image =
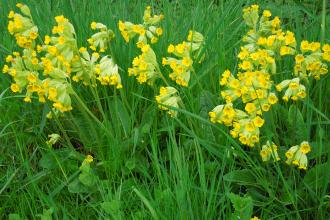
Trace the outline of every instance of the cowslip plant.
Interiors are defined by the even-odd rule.
[[[189,31],[189,34],[187,38],[188,41],[184,41],[176,45],[170,44],[168,47],[167,52],[174,55],[180,59],[172,57],[167,57],[162,59],[162,63],[165,67],[165,65],[169,65],[172,71],[168,76],[179,85],[185,87],[187,87],[190,80],[191,71],[193,71],[193,59],[196,59],[204,43],[204,38],[202,34],[198,32],[194,31]]]
[[[157,43],[159,38],[163,33],[163,29],[157,25],[165,18],[162,14],[158,15],[151,15],[151,8],[149,5],[145,10],[143,18],[143,24],[135,24],[128,22],[119,21],[118,26],[122,36],[127,43],[136,36],[139,36],[136,45],[141,51],[141,54],[134,58],[132,62],[132,66],[128,70],[129,76],[134,76],[140,84],[145,84],[155,87],[155,80],[161,78],[166,85],[166,87],[162,86],[159,90],[160,91],[159,95],[155,96],[157,102],[160,109],[168,112],[171,117],[176,117],[178,112],[174,109],[169,109],[167,106],[178,108],[182,106],[182,101],[179,95],[178,90],[170,86],[162,73],[157,61],[157,57],[151,45]],[[193,59],[196,59],[200,55],[202,46],[204,43],[204,37],[201,33],[194,31],[189,31],[187,40],[175,46],[171,44],[168,48],[168,52],[180,58],[180,59],[171,57],[163,58],[162,61],[163,66],[170,65],[173,72],[168,76],[179,85],[186,87],[190,79],[190,72],[193,71]]]
[[[278,103],[278,96],[275,89],[279,92],[284,91],[283,101],[297,101],[306,97],[306,88],[304,84],[313,78],[317,80],[328,72],[327,62],[329,61],[330,46],[314,42],[302,41],[299,49],[293,32],[281,30],[281,20],[277,17],[271,18],[271,12],[265,9],[259,17],[259,5],[253,5],[243,10],[243,18],[249,30],[243,38],[244,45],[240,49],[238,56],[238,71],[236,75],[227,69],[222,75],[219,82],[222,88],[221,95],[226,103],[216,106],[209,114],[212,123],[219,123],[231,128],[230,135],[251,148],[260,143],[261,129],[266,122],[263,115],[270,110],[271,106]],[[118,89],[123,88],[117,65],[111,56],[104,54],[109,47],[114,36],[114,32],[101,23],[91,22],[91,29],[97,31],[87,40],[89,47],[78,48],[75,30],[72,24],[63,15],[55,17],[57,25],[53,27],[51,36],[46,35],[43,41],[39,40],[38,28],[34,23],[28,7],[22,4],[16,4],[21,13],[9,12],[8,32],[15,37],[17,45],[22,48],[22,52],[14,52],[5,59],[8,64],[4,66],[3,71],[12,77],[14,81],[11,85],[11,90],[16,93],[25,92],[24,102],[31,102],[34,95],[38,96],[39,102],[52,102],[53,112],[64,112],[72,110],[71,97],[75,93],[72,81],[81,82],[86,86],[96,87],[98,81],[103,85],[111,85]],[[178,90],[169,84],[164,77],[158,64],[156,54],[150,45],[157,42],[164,31],[159,25],[164,15],[151,15],[151,8],[149,5],[144,12],[142,25],[119,21],[118,26],[121,33],[126,42],[138,36],[137,46],[142,52],[132,60],[132,67],[128,69],[128,74],[135,77],[140,84],[146,83],[157,88],[156,79],[161,78],[166,85],[159,88],[159,94],[155,98],[160,109],[167,111],[170,116],[176,117],[178,113],[175,109],[184,106]],[[201,54],[204,43],[204,36],[196,31],[189,31],[187,40],[176,45],[170,44],[166,52],[174,56],[163,58],[162,62],[164,66],[168,65],[172,71],[168,77],[180,86],[188,87],[194,62],[199,58],[199,63],[204,59]],[[272,77],[277,74],[277,63],[280,58],[289,55],[295,55],[295,66],[292,74],[295,78],[285,79],[277,85]],[[286,154],[288,164],[294,164],[303,169],[307,169],[306,151],[301,151],[299,147],[293,146]],[[270,141],[262,146],[260,154],[263,161],[273,160],[278,162],[277,145]],[[243,109],[239,108],[238,102],[243,102]]]
[[[256,146],[260,141],[260,129],[266,123],[263,118],[263,114],[269,111],[272,105],[278,104],[278,96],[274,88],[279,92],[284,91],[282,100],[286,102],[290,100],[295,101],[306,98],[306,88],[303,82],[308,83],[311,77],[317,80],[328,72],[328,67],[326,63],[329,59],[329,50],[330,48],[328,44],[322,45],[318,42],[309,42],[305,40],[301,42],[300,48],[297,48],[297,43],[293,32],[282,30],[279,17],[271,18],[272,14],[269,10],[264,10],[261,16],[259,16],[259,5],[253,5],[243,10],[243,18],[249,30],[243,38],[244,43],[238,55],[239,62],[238,67],[238,71],[236,75],[227,70],[222,75],[219,83],[222,88],[221,95],[227,104],[220,105],[214,108],[209,114],[211,122],[223,124],[231,128],[230,133],[232,137],[237,138],[244,145],[251,147]],[[295,65],[292,74],[296,78],[290,79],[285,79],[277,85],[274,81],[273,76],[278,75],[277,68],[277,63],[283,56],[295,55]],[[288,164],[296,164],[301,169],[307,169],[307,160],[306,153],[299,153],[298,147],[294,145],[286,155]],[[277,146],[268,140],[262,147],[260,154],[263,161],[268,161],[271,159],[275,161],[280,159],[277,153]],[[238,102],[242,102],[245,109],[240,109],[236,107]]]
[[[7,63],[3,69],[3,73],[10,75],[13,79],[10,89],[15,93],[20,93],[25,92],[24,102],[31,102],[34,94],[38,96],[39,102],[44,103],[48,101],[52,103],[53,113],[61,113],[72,110],[71,97],[75,93],[72,81],[82,81],[84,85],[88,85],[96,87],[99,80],[102,85],[112,85],[118,89],[122,88],[121,78],[118,72],[118,67],[114,62],[112,58],[107,55],[101,55],[108,47],[111,41],[114,37],[113,31],[106,28],[106,26],[100,23],[91,23],[91,28],[98,31],[88,40],[92,53],[91,55],[85,47],[78,49],[75,30],[69,20],[62,15],[54,17],[57,25],[53,27],[51,36],[45,35],[43,42],[38,33],[38,28],[34,23],[29,8],[25,5],[19,3],[17,6],[21,13],[10,12],[8,16],[10,20],[8,24],[8,32],[15,37],[17,45],[22,48],[22,52],[14,52],[5,59]],[[49,118],[52,115],[50,111]],[[100,53],[96,52],[97,48]]]
[[[144,12],[143,20],[143,24],[134,24],[130,22],[126,21],[124,22],[120,20],[118,23],[118,27],[125,41],[128,42],[136,36],[138,36],[137,47],[141,48],[145,45],[150,43],[153,44],[158,42],[159,37],[163,34],[163,30],[159,25],[159,24],[164,18],[163,14],[157,15],[152,15],[151,12],[151,7],[149,6],[148,5]]]
[[[167,106],[178,108],[182,105],[182,101],[180,97],[178,96],[178,92],[175,88],[171,87],[161,87],[158,95],[155,97],[160,109],[162,110],[166,110],[171,117],[176,117],[178,113],[177,112],[175,109],[169,109]]]
[[[132,68],[128,69],[129,76],[135,76],[137,80],[140,84],[146,83],[150,85],[153,85],[156,79],[161,77],[162,76],[157,62],[156,55],[152,48],[151,48],[149,44],[145,44],[141,49],[141,55],[138,56],[133,59],[132,64]]]

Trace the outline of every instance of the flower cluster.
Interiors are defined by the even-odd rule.
[[[301,99],[305,98],[306,94],[306,90],[304,85],[300,84],[300,80],[299,78],[295,78],[290,80],[285,80],[280,83],[277,85],[276,86],[276,90],[280,92],[281,91],[284,89],[286,89],[284,96],[283,95],[282,99],[287,102],[290,99],[295,101],[300,98]]]
[[[64,34],[69,37],[72,30],[64,17],[59,16],[55,18],[59,25],[52,31],[59,34],[61,36],[51,38],[46,36],[45,41],[45,45],[41,46],[33,43],[28,47],[23,46],[22,56],[19,52],[15,52],[11,55],[7,56],[6,61],[9,64],[4,66],[3,72],[12,76],[14,83],[11,84],[11,90],[14,92],[21,92],[26,91],[24,102],[31,102],[31,96],[35,93],[39,96],[39,102],[46,103],[46,98],[53,103],[54,109],[64,112],[72,109],[70,94],[73,92],[71,86],[66,79],[69,75],[71,71],[70,62],[73,56],[67,48],[68,47],[65,42]],[[25,8],[28,6],[18,4],[18,7]],[[11,25],[9,22],[8,29],[10,30]],[[31,23],[26,23],[29,28]],[[15,16],[20,17],[17,13]],[[27,28],[23,26],[22,29]]]
[[[328,65],[324,62],[330,62],[330,45],[328,44],[323,45],[322,50],[319,42],[309,42],[305,40],[301,42],[300,49],[302,53],[295,55],[295,61],[296,63],[294,69],[294,74],[299,77],[304,79],[308,77],[312,77],[317,80],[319,80],[321,76],[328,73]]]
[[[25,5],[18,3],[16,6],[19,8],[22,14],[15,13],[14,11],[10,11],[10,12],[8,16],[9,20],[8,26],[8,30],[10,34],[15,36],[16,40],[18,46],[22,48],[30,48],[35,46],[35,40],[37,39],[38,35],[38,28],[33,22],[29,8]]]
[[[210,119],[212,123],[218,123],[223,124],[226,126],[232,126],[230,133],[234,138],[239,138],[240,142],[251,147],[252,147],[259,142],[259,128],[263,126],[264,120],[259,116],[255,114],[253,117],[247,113],[241,110],[233,108],[233,103],[228,103],[224,105],[219,105],[214,108],[211,112],[209,112]]]
[[[138,35],[139,36],[138,38],[137,47],[141,48],[145,45],[148,44],[148,39],[153,44],[158,42],[158,38],[163,34],[163,30],[162,28],[158,26],[161,20],[163,20],[164,16],[162,14],[158,15],[152,15],[151,12],[151,7],[149,6],[145,9],[143,19],[143,24],[135,24],[126,21],[124,22],[120,20],[118,24],[119,29],[125,41],[127,42],[131,39]]]
[[[193,58],[197,58],[204,42],[204,38],[202,34],[198,32],[194,31],[190,31],[187,40],[189,41],[184,41],[181,43],[176,45],[170,44],[168,47],[168,53],[172,54],[179,58],[179,59],[172,57],[163,58],[162,63],[164,65],[169,65],[173,72],[168,75],[173,80],[179,85],[182,86],[187,87],[190,80],[191,71],[194,71],[192,66],[193,62]]]
[[[273,161],[277,161],[281,159],[280,158],[277,152],[278,147],[272,142],[267,141],[265,145],[262,146],[262,150],[260,152],[260,156],[261,156],[263,161],[265,162],[270,160],[271,158]]]
[[[135,76],[137,80],[140,84],[146,83],[150,85],[152,85],[154,82],[160,75],[161,74],[159,68],[156,58],[156,55],[150,45],[146,44],[141,49],[141,54],[133,59],[132,64],[133,67],[128,69],[129,76]]]
[[[8,26],[8,31],[17,39],[17,45],[23,48],[22,54],[18,52],[14,52],[5,59],[7,63],[3,69],[3,73],[8,74],[12,77],[14,82],[11,85],[11,90],[16,93],[25,91],[24,102],[31,102],[34,94],[38,95],[38,100],[43,103],[47,101],[52,102],[53,112],[64,112],[72,110],[71,101],[71,97],[74,92],[70,78],[74,81],[82,81],[86,85],[91,85],[96,86],[96,79],[100,81],[102,85],[114,85],[117,89],[122,87],[120,76],[118,73],[118,67],[109,56],[100,57],[99,53],[95,52],[90,56],[85,47],[78,50],[75,29],[68,19],[61,15],[55,17],[56,25],[52,30],[52,36],[46,35],[41,45],[37,44],[36,40],[38,36],[38,29],[33,23],[29,8],[25,5],[19,3],[17,6],[23,15],[11,11],[8,16],[10,19]],[[95,28],[101,31],[93,35],[89,40],[92,50],[98,49],[103,52],[114,35],[112,31],[107,29],[104,25],[97,23]],[[51,113],[47,116],[51,117]]]
[[[211,123],[219,123],[232,128],[230,132],[231,136],[238,139],[243,144],[252,147],[256,145],[259,141],[260,132],[259,130],[265,122],[262,117],[264,112],[269,111],[272,105],[278,102],[277,94],[273,90],[274,86],[278,92],[284,91],[282,99],[287,102],[291,100],[295,101],[306,97],[306,89],[302,82],[308,80],[308,76],[317,79],[328,72],[328,68],[325,62],[329,61],[330,47],[327,43],[321,47],[321,44],[317,42],[302,41],[300,47],[300,53],[297,45],[294,33],[282,30],[280,25],[281,21],[278,17],[271,18],[271,12],[265,9],[259,18],[259,6],[253,5],[243,10],[243,18],[249,30],[243,38],[244,45],[241,47],[238,57],[240,61],[238,65],[239,69],[236,75],[232,74],[229,70],[224,71],[219,83],[222,87],[221,95],[227,104],[219,105],[212,110],[209,114]],[[271,77],[277,73],[276,62],[279,57],[287,55],[295,55],[295,65],[293,73],[296,77],[292,79],[286,79],[276,85]],[[302,169],[306,169],[307,165],[307,159],[306,154],[311,150],[307,142],[303,142],[300,146],[294,146],[286,153],[287,163],[297,165]],[[263,161],[268,161],[272,158],[275,162],[280,159],[277,152],[277,146],[272,142],[268,141],[262,146],[260,154]],[[244,105],[244,110],[237,109],[233,107],[235,102],[242,102]]]
[[[160,109],[165,110],[166,110],[168,114],[172,117],[176,117],[177,115],[177,111],[174,109],[169,109],[168,106],[176,108],[179,108],[182,102],[181,98],[178,96],[178,92],[175,88],[171,87],[161,87],[160,89],[160,93],[159,95],[155,97]]]
[[[299,146],[297,145],[290,148],[285,154],[286,158],[287,158],[286,163],[290,165],[291,164],[298,166],[299,169],[303,169],[306,170],[308,165],[308,160],[306,154],[307,154],[311,151],[311,147],[307,141],[303,141]]]
[[[108,29],[107,26],[101,23],[92,22],[91,25],[90,24],[92,30],[98,30],[98,32],[94,34],[87,40],[90,45],[89,47],[94,51],[96,51],[98,48],[100,53],[105,52],[105,51],[108,47],[110,43],[115,36],[113,31]]]

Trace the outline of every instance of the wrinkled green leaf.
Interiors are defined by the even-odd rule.
[[[240,197],[239,195],[236,195],[232,193],[230,193],[229,196],[229,198],[231,201],[235,210],[231,217],[232,220],[250,220],[251,217],[253,213],[253,201],[251,197],[249,196]]]
[[[295,106],[297,105],[291,105],[289,109],[288,120],[288,122],[289,130],[292,135],[291,137],[295,139],[293,140],[297,143],[306,140],[307,134],[308,134],[306,124],[305,124],[303,116],[299,109]],[[291,143],[294,144],[296,143]]]
[[[104,202],[101,204],[101,208],[108,214],[114,214],[119,212],[120,208],[120,202],[117,200],[113,200],[109,202]]]

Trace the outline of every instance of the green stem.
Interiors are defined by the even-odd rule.
[[[156,71],[157,69],[158,74],[163,81],[166,85],[166,86],[170,86],[170,84],[169,84],[164,76],[160,70],[159,66],[156,66]]]
[[[321,31],[321,41],[322,45],[324,43],[325,35],[326,18],[326,8],[327,0],[323,0],[322,12],[322,16]]]

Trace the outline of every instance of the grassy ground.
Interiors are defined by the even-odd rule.
[[[158,91],[146,85],[139,85],[134,78],[128,77],[126,71],[121,72],[124,88],[119,92],[107,87],[99,87],[97,96],[85,87],[77,88],[78,94],[90,111],[86,111],[78,101],[74,101],[74,110],[58,120],[46,120],[47,106],[23,103],[20,96],[12,93],[9,88],[10,77],[0,75],[0,219],[7,219],[10,214],[17,213],[24,219],[36,219],[50,215],[56,219],[229,219],[234,210],[229,194],[248,195],[241,201],[253,201],[253,214],[263,219],[329,219],[330,203],[329,143],[330,91],[329,75],[308,86],[309,98],[296,105],[302,114],[289,112],[291,103],[276,106],[266,114],[266,124],[262,130],[265,137],[272,137],[283,146],[291,146],[306,140],[311,142],[313,149],[310,159],[311,169],[305,172],[284,164],[262,163],[257,150],[244,147],[230,137],[226,126],[212,125],[208,120],[208,112],[223,101],[219,98],[219,75],[226,69],[234,70],[237,66],[237,55],[242,37],[246,31],[242,18],[242,7],[257,2],[261,8],[270,10],[282,19],[284,28],[294,32],[299,43],[303,39],[330,42],[330,19],[328,7],[325,32],[321,32],[322,14],[322,1],[302,0],[255,1],[235,0],[221,1],[182,0],[178,1],[152,1],[148,3],[164,13],[165,19],[163,23],[164,35],[154,48],[160,62],[170,43],[178,43],[184,40],[189,30],[193,28],[205,35],[207,56],[204,63],[196,67],[196,73],[189,87],[181,91],[185,106],[177,119],[173,119],[158,110],[153,97]],[[55,23],[53,17],[62,14],[74,23],[80,47],[87,44],[83,41],[92,33],[88,25],[93,21],[102,22],[115,31],[116,39],[113,45],[113,54],[118,64],[123,70],[127,69],[138,52],[133,43],[125,44],[117,28],[118,19],[139,23],[146,5],[146,1],[68,0],[24,1],[29,6],[42,35],[49,32]],[[14,8],[16,0],[0,0],[0,68],[10,51],[16,50],[14,40],[6,30],[8,11]],[[79,167],[86,154],[92,154],[96,161],[92,163],[96,184],[92,187],[83,187],[78,183]],[[47,135],[56,132],[63,137],[51,150],[45,143]],[[292,63],[282,60],[279,64],[279,72],[286,76],[291,75]],[[90,112],[99,120],[91,117]]]

